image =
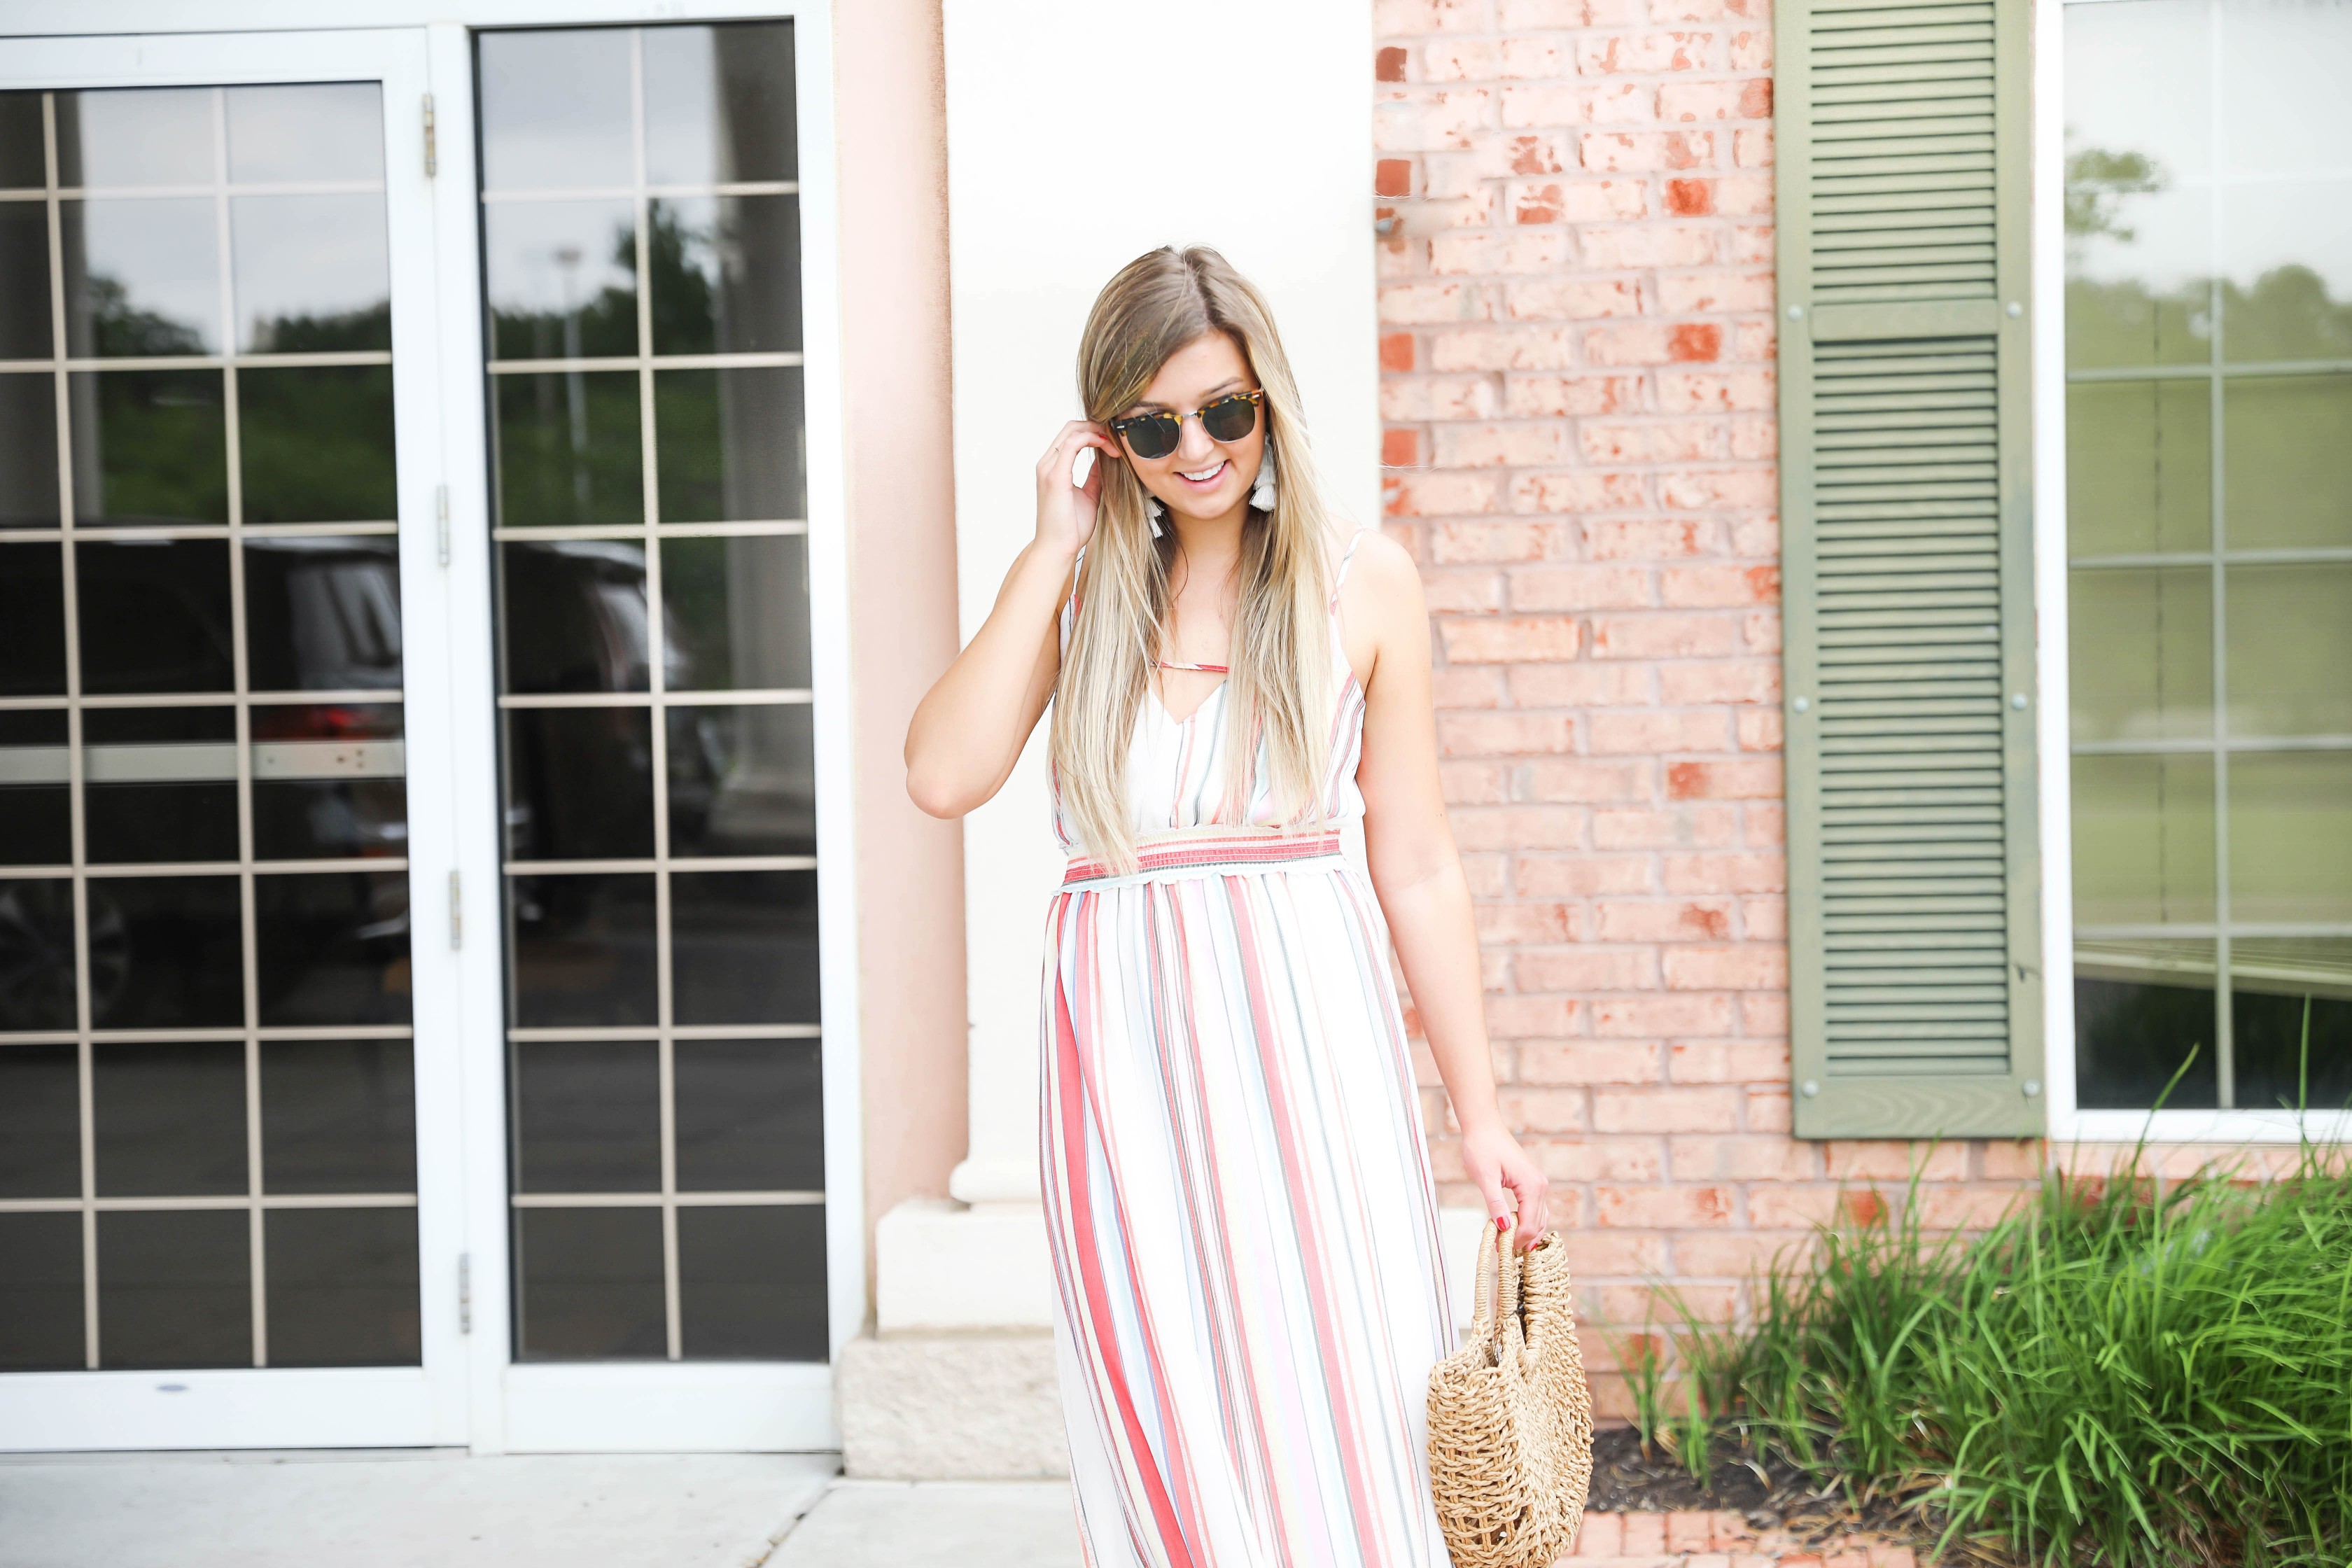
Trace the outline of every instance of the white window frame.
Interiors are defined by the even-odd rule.
[[[829,1347],[836,1356],[867,1317],[848,580],[831,0],[215,0],[197,14],[180,0],[0,0],[0,76],[14,39],[167,34],[199,56],[234,63],[251,42],[235,36],[278,31],[306,34],[394,29],[423,40],[436,104],[438,170],[431,190],[438,300],[439,453],[453,546],[441,595],[446,634],[436,673],[454,721],[444,745],[455,813],[453,868],[465,890],[466,943],[448,958],[457,973],[454,1027],[462,1040],[462,1124],[442,1147],[421,1144],[420,1182],[464,1183],[462,1233],[425,1247],[422,1268],[429,1359],[438,1333],[457,1333],[457,1258],[467,1258],[471,1332],[462,1337],[462,1392],[441,1402],[429,1430],[388,1440],[469,1446],[474,1452],[826,1450],[839,1447],[829,1363],[515,1363],[510,1343],[503,960],[495,804],[497,799],[488,473],[475,157],[473,31],[514,26],[663,25],[787,17],[795,23],[823,1053]],[[381,1446],[383,1433],[338,1433],[331,1424],[187,1436],[201,1446]],[[112,1409],[91,1408],[84,1447],[119,1446]],[[225,1387],[268,1373],[195,1374]],[[141,1446],[170,1446],[152,1425],[140,1429]],[[421,650],[410,650],[412,682],[424,678]],[[387,145],[388,164],[403,163],[403,143]],[[233,63],[211,68],[223,80],[240,75]]]
[[[2300,1115],[2280,1110],[2179,1110],[2153,1111],[2080,1109],[2076,1102],[2071,837],[2071,729],[2069,663],[2064,308],[2064,12],[2068,6],[2104,0],[2039,0],[2034,16],[2032,288],[2037,330],[2033,350],[2035,536],[2039,679],[2042,699],[2039,727],[2044,964],[2044,1018],[2049,1137],[2055,1142],[2272,1145],[2352,1138],[2352,1113],[2332,1110]]]

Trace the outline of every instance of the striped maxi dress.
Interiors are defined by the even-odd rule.
[[[1335,590],[1330,638],[1337,689],[1324,806],[1333,832],[1282,831],[1261,759],[1246,822],[1214,820],[1223,792],[1223,685],[1181,722],[1147,694],[1128,759],[1141,868],[1118,877],[1083,857],[1056,797],[1056,826],[1072,864],[1048,913],[1043,1004],[1041,1173],[1058,1291],[1057,1352],[1079,1527],[1090,1568],[1443,1568],[1448,1560],[1431,1500],[1425,1446],[1427,1375],[1454,1342],[1441,1277],[1433,1189],[1382,915],[1335,826],[1364,810],[1356,782],[1365,702],[1338,635]],[[1076,602],[1062,616],[1066,647]]]

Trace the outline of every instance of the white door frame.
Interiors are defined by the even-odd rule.
[[[498,784],[472,29],[485,26],[643,24],[791,17],[795,25],[818,842],[829,1343],[835,1352],[863,1330],[866,1309],[845,478],[841,388],[831,0],[486,0],[453,8],[438,0],[345,0],[327,15],[310,0],[226,0],[205,8],[203,33],[181,0],[0,0],[0,88],[375,79],[384,81],[407,692],[424,1342],[423,1369],[11,1374],[0,1380],[0,1449],[467,1445],[475,1452],[836,1449],[830,1364],[750,1363],[513,1363],[511,1348]],[[424,175],[422,106],[434,96],[437,170]],[[446,495],[447,549],[443,564],[440,504]]]
[[[422,1352],[420,1367],[15,1373],[0,1378],[0,1448],[405,1446],[464,1442],[467,1427],[462,1339],[454,1288],[455,1259],[464,1248],[459,1121],[459,970],[442,916],[457,812],[449,788],[449,607],[436,563],[435,489],[440,481],[438,339],[431,190],[423,169],[420,112],[429,87],[424,34],[413,30],[259,35],[17,39],[0,53],[0,87],[21,89],[248,84],[277,81],[376,80],[383,89],[405,703]]]

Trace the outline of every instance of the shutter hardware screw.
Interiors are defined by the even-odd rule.
[[[2021,302],[2012,301],[2006,306],[2006,314],[2012,319],[2021,318],[2023,312],[2023,308]]]
[[[2022,1093],[2029,1098],[2037,1097],[2041,1091],[2041,1086],[2037,1080],[2026,1080],[2022,1086]]]
[[[1801,319],[1803,314],[1803,308],[1800,305],[1791,305],[1787,308],[1788,318],[1793,321]]]
[[[2011,705],[2016,710],[2024,710],[2028,704],[2028,700],[2025,694],[2021,692],[2012,695]]]
[[[1801,1091],[1803,1095],[1810,1098],[1818,1096],[1820,1089],[1819,1081],[1808,1079],[1801,1086]]]
[[[1793,699],[1791,705],[1794,711],[1801,713],[1808,711],[1811,706],[1810,700],[1805,697],[1800,696]]]

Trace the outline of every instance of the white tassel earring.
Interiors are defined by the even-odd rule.
[[[1164,532],[1160,520],[1166,516],[1164,505],[1147,489],[1145,500],[1145,509],[1152,537],[1160,538]]]
[[[1265,443],[1260,466],[1249,498],[1251,506],[1270,514],[1276,501],[1276,458],[1273,438],[1269,436]]]

